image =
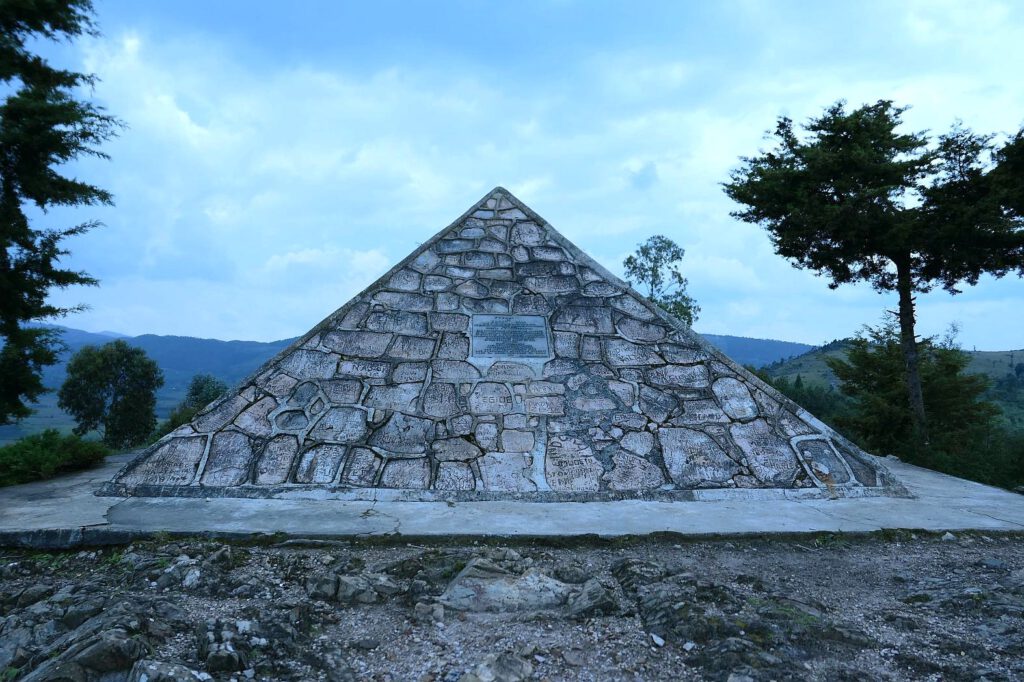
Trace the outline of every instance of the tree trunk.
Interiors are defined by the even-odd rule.
[[[919,365],[915,331],[915,317],[912,282],[909,264],[897,263],[897,289],[899,297],[899,316],[901,346],[905,364],[905,375],[908,393],[915,447],[927,447],[929,441],[923,394],[919,370]]]

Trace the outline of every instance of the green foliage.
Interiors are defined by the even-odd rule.
[[[100,443],[84,440],[76,435],[63,436],[55,430],[51,429],[22,439],[10,445],[0,448],[0,486],[12,485],[51,477],[59,473],[67,471],[88,468],[101,462],[110,451]]]
[[[905,395],[917,439],[924,448],[928,442],[927,419],[915,339],[914,294],[940,286],[954,295],[963,283],[973,285],[984,272],[998,277],[1014,270],[1024,276],[1024,156],[1024,129],[998,149],[992,136],[976,135],[958,124],[934,141],[925,133],[899,133],[903,109],[885,100],[848,112],[840,101],[803,126],[804,135],[798,134],[790,118],[779,118],[774,132],[775,148],[756,157],[746,158],[725,186],[726,194],[745,207],[733,216],[765,227],[778,254],[791,260],[795,267],[812,269],[830,278],[829,287],[863,280],[878,290],[898,292]]]
[[[155,408],[155,392],[163,383],[162,371],[141,349],[130,346],[120,339],[100,347],[85,346],[73,356],[67,365],[67,377],[59,392],[59,406],[75,418],[77,425],[74,431],[80,435],[96,429],[102,430],[104,443],[113,448],[131,447],[144,442],[156,425]]]
[[[64,315],[76,309],[56,307],[47,297],[54,288],[97,284],[89,275],[61,267],[61,258],[69,253],[60,245],[64,239],[84,233],[99,224],[91,220],[69,227],[37,227],[50,208],[112,204],[109,192],[59,172],[81,157],[107,158],[97,146],[115,135],[121,124],[98,106],[76,98],[96,81],[93,76],[56,68],[31,50],[42,40],[67,40],[95,33],[90,0],[64,0],[60,2],[0,2],[0,81],[6,94],[0,105],[0,346],[0,425],[24,418],[30,411],[27,402],[34,402],[44,390],[39,376],[44,366],[55,363],[61,346],[53,334],[31,328],[30,323]],[[31,221],[25,210],[35,210],[37,217]]]
[[[687,281],[680,271],[680,263],[686,252],[669,238],[657,234],[639,246],[636,253],[627,257],[623,263],[627,279],[631,285],[645,288],[648,299],[657,304],[671,315],[691,326],[698,316],[700,309],[695,300],[686,293]]]
[[[154,435],[154,438],[158,438],[191,421],[197,413],[205,407],[225,394],[229,388],[226,384],[210,374],[197,374],[192,377],[185,398],[171,413],[166,421],[162,423],[160,427]]]

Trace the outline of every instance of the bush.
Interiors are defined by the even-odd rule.
[[[99,464],[111,451],[98,442],[84,440],[76,435],[62,436],[56,429],[49,429],[40,433],[26,437],[10,445],[0,448],[0,486],[12,485],[51,477],[62,472],[88,468]]]

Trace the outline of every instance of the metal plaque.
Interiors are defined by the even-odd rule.
[[[472,356],[483,358],[547,358],[551,356],[549,337],[545,318],[541,316],[523,315],[501,315],[479,314],[472,316],[471,329]]]

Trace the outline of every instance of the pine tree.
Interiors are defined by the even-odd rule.
[[[746,159],[725,185],[726,194],[745,207],[733,216],[766,227],[777,253],[791,260],[795,267],[812,269],[830,278],[829,287],[866,280],[878,291],[897,291],[902,370],[915,438],[925,447],[929,441],[926,409],[915,328],[915,295],[940,287],[955,295],[963,284],[974,285],[982,274],[1001,276],[1014,271],[1024,276],[1024,129],[998,148],[993,136],[977,135],[959,125],[932,141],[926,133],[899,133],[903,109],[885,100],[847,112],[842,101],[828,108],[822,116],[809,120],[801,137],[790,118],[780,118],[774,132],[774,149]]]
[[[55,363],[61,346],[56,332],[33,325],[77,310],[57,306],[46,300],[52,289],[98,283],[86,273],[65,268],[60,261],[68,253],[61,242],[99,225],[96,221],[86,221],[70,227],[50,226],[47,211],[52,208],[111,204],[109,192],[63,173],[68,163],[87,156],[107,158],[98,146],[115,135],[122,124],[99,106],[79,98],[81,90],[95,85],[95,76],[57,68],[29,48],[40,40],[68,40],[96,33],[90,0],[50,0],[37,2],[0,2],[0,81],[7,93],[0,105],[0,345],[0,424],[11,423],[32,413],[28,405],[45,390],[40,379],[43,367]]]

